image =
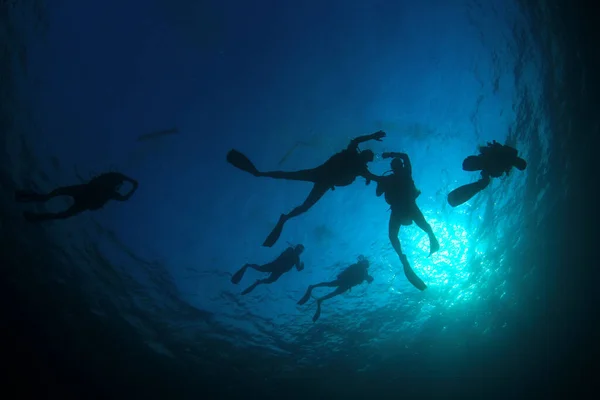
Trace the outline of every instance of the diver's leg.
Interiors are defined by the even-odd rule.
[[[399,231],[401,223],[401,220],[397,214],[392,211],[389,222],[389,238],[392,245],[394,249],[398,255],[402,264],[405,275],[411,284],[420,290],[425,290],[427,287],[423,281],[417,276],[411,267],[409,263],[406,255],[402,252],[398,236]]]
[[[398,237],[401,224],[401,218],[393,210],[389,220],[388,233],[389,239],[392,245],[398,256],[402,256],[403,254],[401,248],[400,242]]]
[[[232,276],[231,281],[233,284],[237,284],[240,282],[248,268],[252,268],[259,271],[264,272],[260,270],[263,267],[256,264],[246,264],[243,266]]]
[[[232,276],[231,283],[237,284],[241,281],[247,269],[250,268],[260,272],[266,273],[273,272],[274,270],[272,263],[269,263],[264,265],[252,264],[246,264]]]
[[[323,195],[328,191],[330,187],[316,183],[307,197],[303,204],[293,209],[290,213],[281,215],[276,226],[269,235],[263,244],[266,247],[272,247],[279,238],[281,234],[284,225],[288,220],[301,214],[307,211],[318,202]]]
[[[350,289],[350,287],[346,286],[338,286],[334,291],[316,300],[319,303],[344,293]]]
[[[51,198],[61,196],[67,196],[76,197],[86,190],[87,185],[83,184],[74,185],[56,188],[47,195]]]
[[[254,284],[249,287],[242,292],[242,295],[245,295],[249,293],[253,290],[259,285],[264,284],[270,284],[278,280],[279,278],[282,274],[271,273],[271,274],[268,278],[264,279],[257,280]]]
[[[438,251],[440,246],[430,225],[426,220],[423,214],[416,204],[413,207],[412,216],[413,220],[419,228],[421,228],[428,235],[430,243],[430,255]]]
[[[477,182],[480,186],[480,190],[482,190],[486,188],[489,184],[491,181],[490,175],[487,171],[483,170],[481,172],[481,179],[478,181]]]
[[[306,303],[310,297],[311,293],[314,288],[323,287],[335,287],[339,286],[339,284],[338,280],[334,280],[336,281],[324,282],[313,285],[309,285],[309,286],[303,297],[297,302],[298,305],[302,305]]]
[[[295,208],[289,213],[285,216],[286,220],[297,216],[307,211],[319,201],[322,197],[331,187],[321,184],[317,183],[313,187],[303,204]]]
[[[86,210],[85,208],[82,208],[75,204],[65,211],[57,213],[40,213],[24,212],[23,214],[26,220],[30,222],[39,222],[43,221],[50,220],[66,219],[74,216]]]
[[[319,319],[321,312],[321,303],[326,300],[330,299],[343,293],[347,291],[350,287],[346,286],[338,286],[337,289],[330,293],[318,299],[317,300],[317,309],[313,317],[313,322],[315,322]]]
[[[475,171],[482,170],[484,167],[483,161],[483,157],[479,155],[475,156],[471,155],[473,156],[469,156],[463,160],[462,167],[463,171]]]
[[[38,193],[33,191],[27,190],[19,190],[15,192],[15,200],[19,202],[45,202],[55,197],[60,196],[73,196],[81,192],[81,189],[86,185],[75,185],[71,186],[61,187],[55,189],[48,193]]]
[[[249,268],[251,268],[259,272],[267,273],[269,272],[273,272],[273,268],[272,268],[270,263],[268,264],[263,265],[251,264],[247,264],[245,265]]]
[[[275,179],[293,180],[300,181],[317,182],[318,174],[315,168],[311,169],[307,169],[295,171],[275,171],[259,172],[258,176],[274,178]]]

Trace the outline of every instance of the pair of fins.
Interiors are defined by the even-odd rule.
[[[307,290],[305,294],[297,303],[299,305],[303,305],[308,301],[312,294],[312,287]],[[320,318],[321,312],[321,301],[315,298],[317,301],[317,309],[314,315],[313,316],[312,321],[315,322]]]

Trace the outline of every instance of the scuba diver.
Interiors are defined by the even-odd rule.
[[[250,264],[246,264],[232,276],[231,282],[234,284],[238,284],[240,282],[248,268],[254,269],[260,272],[270,273],[269,277],[265,279],[260,279],[243,291],[241,295],[246,295],[256,288],[259,284],[270,284],[276,281],[285,273],[289,271],[295,266],[298,271],[302,271],[304,268],[304,263],[300,261],[300,256],[304,250],[304,247],[301,243],[293,247],[288,247],[276,260],[264,265]]]
[[[31,222],[69,218],[87,210],[97,210],[101,208],[110,200],[125,201],[129,199],[137,189],[138,182],[118,172],[109,172],[100,175],[91,179],[88,183],[57,188],[47,194],[42,194],[26,190],[20,190],[15,192],[15,200],[22,203],[29,202],[45,202],[55,197],[62,196],[70,196],[73,200],[71,207],[64,211],[56,213],[39,213],[23,212],[25,219]],[[133,186],[130,192],[124,195],[118,192],[124,182],[130,182]]]
[[[380,141],[386,134],[382,130],[369,135],[365,135],[352,139],[346,149],[333,155],[323,164],[315,168],[296,171],[280,171],[260,172],[245,155],[234,149],[230,150],[227,155],[227,161],[237,168],[250,173],[255,176],[289,180],[306,181],[315,184],[303,204],[295,208],[287,214],[281,214],[277,224],[263,243],[264,247],[272,247],[280,237],[284,224],[290,219],[304,213],[317,203],[320,198],[329,190],[333,190],[337,187],[347,186],[353,183],[358,176],[366,177],[367,186],[370,182],[372,175],[367,168],[367,163],[372,162],[375,154],[370,150],[359,151],[358,147],[360,143],[372,140]]]
[[[305,294],[297,303],[298,305],[302,305],[306,303],[311,295],[313,289],[320,287],[337,287],[334,291],[320,298],[316,298],[317,304],[317,309],[312,319],[314,323],[319,319],[321,312],[321,303],[325,300],[330,299],[352,289],[351,288],[360,284],[366,280],[369,284],[373,282],[373,277],[368,274],[369,262],[364,256],[358,256],[358,262],[349,266],[338,275],[336,280],[328,282],[324,282],[309,286]]]
[[[465,171],[481,171],[481,179],[475,182],[461,186],[455,189],[448,194],[448,203],[453,207],[462,205],[488,186],[490,182],[490,177],[497,178],[501,177],[505,172],[507,177],[513,166],[523,172],[527,166],[527,162],[519,156],[515,148],[505,145],[501,145],[494,140],[492,143],[488,142],[487,146],[480,146],[479,150],[481,154],[474,156],[469,156],[463,161],[462,168]]]
[[[376,194],[379,198],[383,194],[386,201],[390,206],[391,212],[388,229],[389,238],[392,246],[398,255],[403,266],[405,275],[411,284],[422,291],[428,287],[416,274],[411,267],[406,256],[402,251],[398,236],[401,225],[408,226],[414,222],[428,235],[430,243],[430,255],[438,251],[440,247],[432,229],[416,203],[416,199],[421,193],[415,186],[412,176],[412,168],[410,160],[406,153],[386,152],[382,154],[382,158],[392,158],[391,164],[392,174],[372,177],[372,180],[377,182]]]

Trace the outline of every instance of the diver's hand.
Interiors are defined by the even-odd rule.
[[[381,141],[382,138],[386,136],[386,133],[384,131],[380,130],[372,134],[372,136],[374,140]]]
[[[392,153],[388,152],[384,152],[383,154],[382,152],[382,158],[385,159],[392,157]]]

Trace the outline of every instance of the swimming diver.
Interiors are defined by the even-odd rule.
[[[243,291],[241,295],[245,295],[249,293],[260,284],[270,284],[276,281],[285,273],[289,271],[295,266],[298,271],[302,271],[304,268],[304,263],[300,261],[300,256],[304,250],[304,247],[301,243],[293,247],[288,247],[276,260],[264,265],[250,264],[246,264],[232,276],[231,282],[237,284],[240,282],[244,274],[249,267],[260,272],[270,273],[269,277],[265,279],[260,279]]]
[[[64,211],[56,213],[39,213],[23,212],[25,219],[31,222],[69,218],[87,210],[97,210],[101,208],[110,200],[125,201],[129,199],[137,189],[138,182],[118,172],[109,172],[100,175],[91,179],[88,183],[57,188],[47,194],[42,194],[26,190],[20,190],[15,192],[15,200],[22,203],[27,202],[45,202],[55,197],[62,196],[70,196],[73,200],[71,207]],[[124,182],[130,182],[133,186],[129,193],[122,195],[119,190]]]
[[[516,149],[507,145],[502,145],[494,140],[492,143],[488,142],[487,146],[479,146],[480,154],[475,156],[469,156],[463,161],[462,168],[465,171],[481,171],[481,179],[475,182],[461,186],[455,189],[448,194],[448,202],[453,208],[465,203],[489,185],[490,181],[490,177],[497,178],[501,177],[505,172],[507,177],[513,166],[521,171],[526,169],[527,163],[523,158],[519,157]]]
[[[333,190],[337,187],[348,186],[359,176],[366,177],[367,186],[370,182],[372,174],[367,170],[367,163],[372,162],[375,154],[370,150],[359,151],[358,147],[360,143],[372,140],[380,141],[386,134],[382,130],[369,135],[365,135],[352,139],[346,149],[333,155],[323,164],[315,168],[296,171],[278,171],[260,172],[245,155],[234,149],[230,150],[227,155],[227,161],[236,167],[258,177],[268,177],[278,179],[305,181],[314,183],[313,187],[303,204],[293,209],[290,213],[281,215],[275,227],[263,243],[264,247],[272,247],[280,236],[285,222],[309,210],[329,189]]]
[[[414,222],[428,235],[430,243],[430,255],[439,250],[439,244],[431,227],[416,203],[416,199],[421,193],[416,187],[412,177],[412,167],[409,157],[406,153],[386,152],[382,154],[382,158],[392,158],[391,165],[392,175],[374,176],[372,180],[377,182],[376,194],[379,198],[383,194],[386,201],[390,206],[391,210],[388,229],[389,238],[392,246],[398,255],[403,266],[405,275],[411,284],[422,291],[428,287],[416,274],[411,267],[406,256],[402,251],[398,236],[401,225],[408,226]]]
[[[328,282],[324,282],[309,286],[305,294],[297,303],[298,305],[302,305],[306,303],[311,295],[313,289],[320,287],[337,287],[334,291],[320,298],[316,298],[317,304],[317,309],[312,319],[314,323],[319,319],[321,312],[321,303],[325,300],[330,299],[343,293],[360,284],[366,280],[369,284],[373,282],[373,277],[368,274],[369,262],[364,256],[359,256],[358,262],[349,266],[338,275],[336,280]]]

